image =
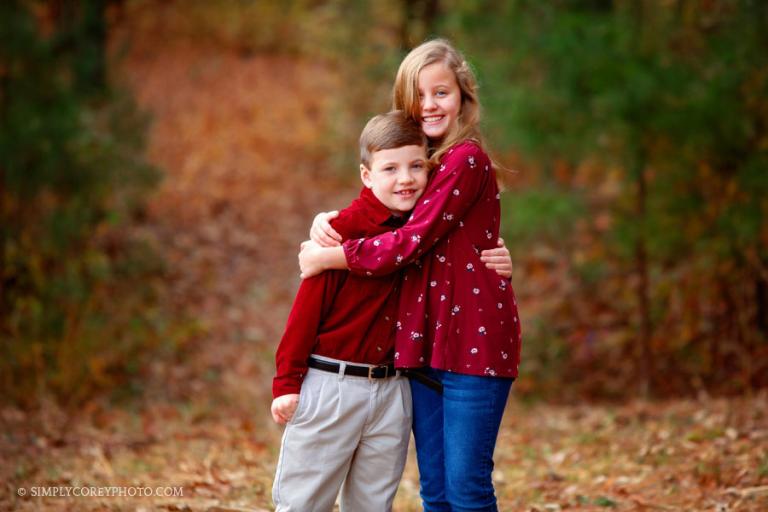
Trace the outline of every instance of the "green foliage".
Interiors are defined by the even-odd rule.
[[[521,358],[526,364],[521,365],[520,374],[515,384],[515,391],[523,397],[536,398],[544,396],[557,396],[562,390],[562,376],[565,372],[572,355],[569,346],[563,340],[563,334],[556,325],[542,317],[536,317],[526,323],[527,329],[525,333],[526,339],[522,347]]]
[[[312,6],[301,19],[302,54],[305,58],[325,63],[339,71],[338,90],[327,99],[331,104],[332,113],[328,133],[324,135],[324,143],[332,156],[331,164],[334,168],[342,170],[353,169],[357,167],[356,145],[359,134],[368,119],[374,115],[388,110],[391,106],[391,85],[402,55],[397,37],[401,21],[398,10],[383,2],[361,2],[354,0],[333,0]]]
[[[759,477],[764,478],[764,477],[768,477],[768,456],[763,456],[762,461],[761,461],[757,472]]]
[[[569,260],[559,293],[560,305],[536,312],[543,315],[570,314],[549,319],[564,334],[589,324],[604,345],[616,336],[595,324],[604,323],[626,329],[622,349],[613,351],[618,358],[639,357],[632,346],[645,345],[667,371],[676,372],[682,382],[703,375],[740,375],[742,383],[759,386],[767,382],[745,362],[768,338],[759,316],[768,313],[765,298],[754,292],[765,280],[768,263],[768,175],[768,76],[765,57],[768,46],[768,8],[761,2],[719,1],[704,7],[698,2],[591,2],[519,0],[515,2],[447,2],[443,27],[477,68],[491,146],[507,152],[519,151],[528,164],[522,171],[534,174],[532,189],[510,195],[505,201],[507,237],[516,245],[554,248]],[[554,164],[571,168],[566,179],[581,184],[578,195],[548,171]],[[634,362],[627,379],[642,377],[652,370]],[[621,177],[614,190],[603,186],[617,168]],[[540,331],[532,329],[526,343],[545,343]],[[574,315],[568,303],[584,304],[582,314]],[[588,362],[571,361],[572,368],[593,369]],[[686,388],[688,383],[665,381],[664,385]],[[726,358],[721,343],[738,356]],[[567,231],[565,219],[580,227]],[[641,296],[648,299],[650,308],[643,308]],[[552,196],[552,190],[563,190],[562,197]],[[606,360],[591,363],[606,367]]]
[[[504,239],[509,240],[516,255],[523,256],[526,247],[535,242],[548,242],[556,247],[560,247],[559,241],[566,239],[573,230],[576,221],[584,215],[585,207],[583,201],[577,193],[561,191],[551,187],[532,188],[511,194],[507,193],[502,196],[502,224]]]
[[[605,507],[614,508],[618,506],[617,502],[607,497],[603,496],[599,496],[594,500],[594,504],[601,507]]]
[[[141,214],[145,195],[158,181],[159,173],[143,160],[143,136],[147,122],[126,94],[81,86],[73,59],[83,59],[83,54],[60,51],[58,34],[44,39],[24,2],[4,2],[0,15],[2,120],[3,126],[0,153],[3,163],[0,190],[2,233],[0,319],[0,388],[5,399],[28,404],[38,399],[40,393],[53,393],[65,402],[75,403],[91,397],[94,391],[123,383],[138,372],[148,356],[174,337],[164,311],[158,304],[157,281],[164,266],[150,246],[135,235],[131,225]],[[85,53],[100,58],[100,51]]]

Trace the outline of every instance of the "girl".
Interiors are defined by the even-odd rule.
[[[496,439],[512,381],[517,376],[521,341],[517,308],[510,282],[482,264],[481,250],[492,248],[498,237],[500,214],[498,188],[490,159],[482,149],[479,128],[479,106],[474,75],[460,53],[445,40],[431,40],[412,50],[399,67],[393,92],[393,108],[403,110],[420,123],[430,142],[431,160],[435,166],[430,182],[406,226],[369,239],[349,240],[342,247],[324,247],[306,242],[299,259],[304,278],[330,268],[348,268],[355,274],[377,276],[404,269],[396,337],[395,365],[404,368],[421,368],[444,386],[442,394],[418,381],[411,380],[414,410],[413,423],[424,511],[497,511],[491,476]]]

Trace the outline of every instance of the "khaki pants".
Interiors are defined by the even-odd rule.
[[[273,487],[273,500],[277,511],[316,512],[327,512],[332,510],[340,489],[340,510],[348,512],[367,512],[390,511],[406,460],[412,417],[412,406],[408,378],[396,377],[370,380],[364,377],[344,376],[310,368],[303,382],[296,413],[285,429]]]

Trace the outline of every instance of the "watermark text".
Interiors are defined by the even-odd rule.
[[[55,486],[34,486],[30,487],[21,487],[16,490],[19,497],[48,497],[52,498],[85,497],[163,497],[174,498],[183,497],[183,487],[176,486]]]

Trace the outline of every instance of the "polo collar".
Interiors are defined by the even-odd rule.
[[[374,195],[371,189],[363,187],[360,197],[367,216],[371,222],[377,225],[402,225],[404,219],[408,216],[400,217],[393,215],[387,207],[381,203],[379,199]]]

